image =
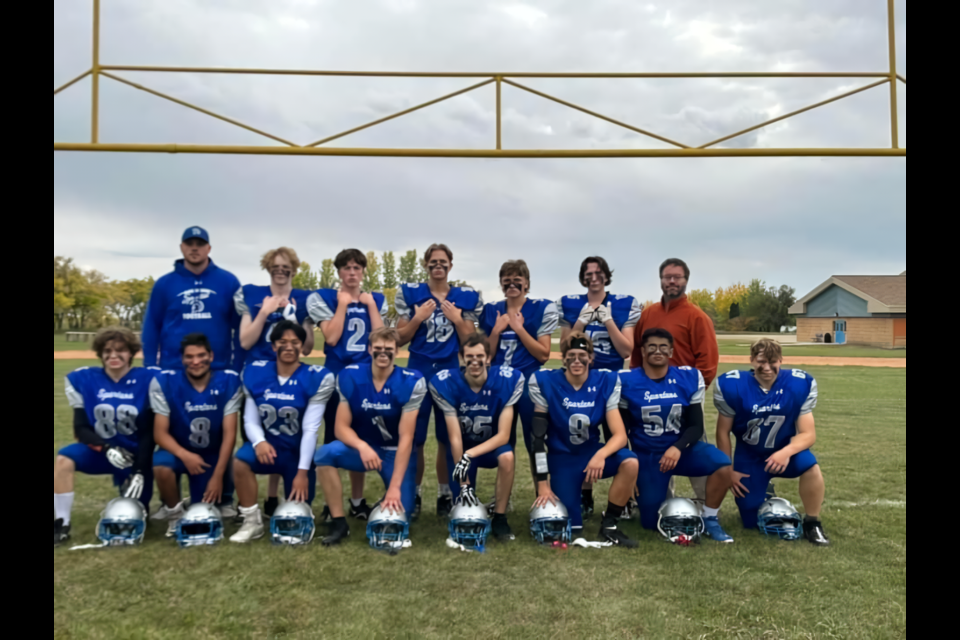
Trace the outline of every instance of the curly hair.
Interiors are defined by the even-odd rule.
[[[277,256],[281,256],[291,263],[292,270],[294,275],[298,273],[301,263],[296,251],[287,247],[282,247],[277,249],[269,251],[262,257],[260,265],[263,270],[270,271]]]
[[[93,349],[99,359],[103,360],[103,354],[108,344],[115,341],[123,343],[127,348],[132,356],[136,356],[142,349],[142,343],[135,333],[129,329],[122,327],[115,326],[102,329],[96,333],[93,343]]]

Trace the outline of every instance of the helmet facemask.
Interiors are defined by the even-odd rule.
[[[177,541],[181,548],[187,548],[199,546],[211,546],[216,544],[223,538],[224,528],[222,522],[215,520],[191,522],[185,522],[181,521],[177,530]]]
[[[704,524],[702,518],[686,517],[664,517],[659,524],[661,533],[673,543],[682,546],[687,546],[699,544],[704,531]]]
[[[271,523],[271,537],[274,544],[279,545],[306,545],[313,541],[315,533],[315,524],[313,520],[308,518],[275,517]]]

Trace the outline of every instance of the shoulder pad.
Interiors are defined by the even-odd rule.
[[[423,283],[408,283],[404,285],[402,286],[404,286],[411,289],[417,289],[421,287]]]
[[[416,372],[415,372],[404,370],[403,373],[405,375],[414,377],[418,375]]]
[[[598,369],[597,371],[601,373],[612,373],[614,372],[610,369]]]
[[[565,296],[564,299],[568,299],[572,301],[577,301],[583,298],[582,297],[581,295],[571,295],[569,296]]]
[[[619,372],[619,375],[623,375],[632,373],[634,371],[630,369],[624,369]]]
[[[266,367],[269,363],[268,361],[256,361],[251,364],[252,367],[262,368]]]
[[[77,369],[73,372],[75,373],[87,371],[91,369],[90,367],[82,367]]]
[[[462,286],[464,287],[459,287],[461,291],[466,292],[475,292],[476,290],[472,287],[466,286]]]
[[[175,376],[179,374],[180,372],[173,370],[163,370],[160,375],[169,376]]]

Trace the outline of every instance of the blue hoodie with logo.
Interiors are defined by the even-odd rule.
[[[230,272],[220,269],[211,261],[207,269],[200,275],[195,275],[187,269],[183,260],[175,262],[175,271],[157,281],[152,292],[144,323],[142,336],[145,367],[158,366],[165,370],[182,370],[180,343],[188,334],[201,333],[207,336],[214,351],[213,369],[218,370],[236,370],[242,363],[243,353],[239,341],[240,319],[234,308],[234,296],[241,287],[239,280]]]

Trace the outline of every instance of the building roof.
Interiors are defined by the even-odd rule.
[[[896,313],[906,313],[906,277],[905,273],[899,276],[834,276],[799,301],[790,310],[791,314],[797,315],[806,313],[807,304],[832,286],[837,286],[867,301],[868,305],[868,311],[875,314]]]

